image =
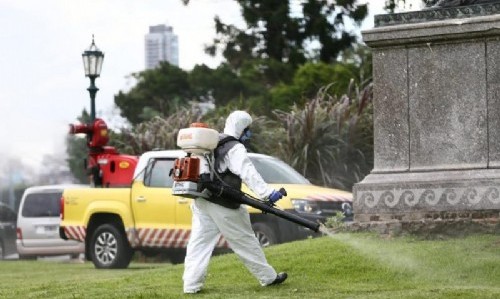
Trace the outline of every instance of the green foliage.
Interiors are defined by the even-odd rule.
[[[88,175],[86,169],[86,161],[88,154],[87,143],[87,139],[81,136],[71,135],[68,134],[66,138],[66,150],[68,157],[68,165],[71,173],[74,177],[79,183],[88,183],[89,181]],[[81,115],[76,119],[81,123],[86,123],[90,122],[90,116],[88,112],[84,109]]]
[[[86,171],[86,164],[85,162],[87,158],[88,152],[86,144],[86,138],[79,136],[72,136],[68,135],[66,138],[66,143],[68,158],[68,163],[70,171],[75,178],[79,183],[88,183],[89,181],[88,175]]]
[[[252,127],[254,137],[247,146],[250,151],[263,153],[279,157],[287,162],[315,184],[346,189],[350,189],[354,183],[358,182],[372,169],[373,163],[372,92],[370,84],[365,82],[364,88],[358,88],[353,78],[345,90],[345,94],[338,96],[331,91],[336,85],[330,84],[320,90],[314,98],[304,103],[297,101],[289,113],[286,109],[291,103],[284,100],[281,104],[284,109],[271,113],[275,107],[280,107],[277,103],[267,100],[265,96],[252,98],[248,100],[242,97],[203,115],[198,111],[182,108],[165,117],[157,116],[146,122],[136,125],[131,129],[123,130],[120,135],[112,137],[112,144],[122,153],[139,154],[155,148],[176,149],[176,136],[179,129],[187,127],[193,122],[201,120],[220,132],[223,130],[226,117],[234,110],[248,110],[252,115],[254,120]],[[295,99],[294,90],[312,93],[317,83],[329,82],[330,78],[339,78],[339,86],[345,86],[345,80],[356,70],[355,63],[330,65],[319,63],[305,65],[298,71],[291,88],[282,88],[283,93],[289,93],[289,99]],[[356,81],[361,81],[363,76],[358,74]]]
[[[162,64],[160,68],[149,70],[133,75],[138,81],[136,86],[126,93],[120,91],[115,97],[115,102],[121,110],[121,114],[134,125],[158,117],[166,117],[174,113],[180,108],[194,101],[203,102],[212,101],[216,106],[221,107],[242,99],[256,99],[260,102],[253,105],[250,110],[271,111],[269,104],[264,108],[258,103],[265,102],[260,99],[267,98],[269,89],[279,82],[289,82],[294,70],[287,64],[271,60],[253,60],[244,62],[240,71],[236,73],[226,64],[222,64],[214,70],[204,65],[198,65],[188,73],[167,64]]]
[[[248,110],[258,115],[272,116],[272,110],[277,108],[276,104],[271,101],[270,90],[277,85],[282,85],[291,82],[294,73],[294,69],[290,64],[284,63],[271,59],[253,59],[244,62],[239,72],[239,76],[245,87],[246,94],[242,94],[245,104],[244,110]],[[287,107],[291,105],[286,105]]]
[[[334,62],[342,51],[349,48],[356,42],[356,38],[354,34],[349,32],[345,29],[345,19],[351,19],[358,26],[368,14],[368,9],[367,4],[360,4],[355,0],[347,0],[331,2],[327,1],[308,0],[303,4],[304,26],[304,34],[308,42],[315,41],[319,42],[320,46],[314,58],[324,62]]]
[[[499,298],[500,269],[497,264],[500,259],[499,237],[492,235],[476,235],[461,239],[422,241],[406,238],[383,239],[377,236],[364,234],[338,234],[330,238],[326,237],[294,242],[265,248],[266,259],[278,271],[285,271],[290,276],[282,285],[270,287],[262,287],[243,265],[234,253],[213,257],[209,266],[207,278],[202,292],[193,296],[183,295],[182,286],[183,264],[175,265],[167,263],[132,263],[129,269],[119,270],[96,270],[90,262],[80,263],[44,261],[17,261],[3,262],[0,274],[0,298],[192,298],[300,298],[351,298],[355,299],[368,298],[378,299],[389,298],[455,299],[460,298]]]
[[[288,162],[316,184],[348,189],[371,170],[373,156],[371,114],[371,90],[369,86],[371,70],[371,59],[369,49],[360,46],[352,47],[355,41],[352,36],[344,32],[344,20],[350,20],[357,23],[366,16],[366,5],[360,5],[354,0],[332,2],[307,0],[300,3],[301,13],[290,14],[290,1],[238,0],[249,30],[243,31],[216,18],[217,37],[209,51],[222,50],[227,62],[214,69],[199,64],[188,73],[166,63],[156,69],[133,74],[138,84],[126,93],[120,91],[114,100],[124,115],[134,126],[112,136],[111,143],[122,153],[139,154],[154,148],[174,149],[176,135],[179,129],[187,126],[195,120],[202,120],[221,132],[226,118],[233,110],[246,110],[254,116],[252,128],[254,137],[248,146],[250,150],[279,157]],[[203,115],[185,108],[194,101],[214,101],[216,109]],[[311,54],[307,50],[312,43],[320,44],[317,52]],[[366,91],[360,90],[355,86],[367,87]],[[312,100],[317,94],[320,99]],[[282,112],[273,113],[277,109]]]
[[[399,10],[403,9],[408,6],[412,7],[411,6],[412,4],[416,4],[415,1],[403,0],[385,0],[385,5],[384,7],[386,11],[390,13],[394,13],[399,7]],[[432,6],[438,2],[440,0],[421,0],[422,3],[426,4],[426,6]]]
[[[336,68],[334,64],[316,63],[306,63],[297,70],[294,77],[294,84],[302,91],[303,95],[309,98],[314,96],[321,87],[329,84],[333,82],[336,82],[335,78],[336,74]],[[348,81],[351,79],[349,77]]]
[[[326,227],[334,230],[335,231],[342,231],[346,226],[345,219],[345,215],[342,211],[337,211],[334,216],[328,217],[325,223]]]
[[[189,82],[192,93],[196,99],[202,102],[213,100],[217,106],[227,105],[231,101],[246,93],[246,89],[241,79],[232,71],[228,65],[223,63],[215,69],[211,69],[205,65],[196,65],[188,75]]]
[[[270,92],[270,105],[275,109],[282,110],[286,111],[292,106],[296,104],[301,104],[305,101],[301,95],[302,91],[299,87],[294,85],[290,85],[280,84],[273,88]]]
[[[115,97],[115,104],[120,108],[122,116],[133,124],[137,124],[143,121],[159,115],[164,116],[168,115],[175,111],[180,107],[185,106],[191,98],[191,91],[189,87],[188,74],[181,69],[166,62],[162,62],[157,69],[143,71],[131,75],[137,80],[137,84],[127,93],[120,91]]]
[[[299,3],[301,9],[300,13],[291,11],[291,1],[273,0],[237,0],[241,7],[242,15],[247,28],[240,29],[232,25],[225,24],[216,16],[215,25],[217,35],[213,43],[205,50],[210,54],[214,54],[220,51],[229,64],[235,69],[239,69],[245,60],[257,58],[270,59],[290,64],[294,68],[304,63],[309,59],[317,60],[329,63],[336,61],[339,54],[344,50],[349,48],[357,41],[354,34],[346,30],[345,22],[358,25],[366,17],[368,12],[366,4],[359,4],[357,0],[329,1],[306,0]],[[318,44],[317,48],[310,46]]]
[[[322,88],[315,98],[305,103],[303,109],[295,104],[290,112],[280,111],[274,112],[286,130],[286,140],[281,148],[282,152],[279,156],[313,182],[319,185],[350,189],[352,185],[360,180],[372,169],[373,141],[373,132],[371,111],[372,99],[372,88],[370,84],[361,89],[352,84],[345,95],[338,97],[333,96],[328,93],[329,86]]]
[[[203,116],[199,110],[193,109],[182,108],[169,116],[164,118],[159,116],[129,128],[122,129],[120,133],[111,132],[110,141],[110,145],[115,146],[119,152],[135,155],[139,155],[147,151],[155,149],[178,149],[176,142],[178,131],[182,128],[189,127],[192,122],[203,122],[208,124],[210,128],[223,132],[226,118],[232,112],[236,110],[245,110],[245,102],[238,101],[214,110],[204,115]],[[285,131],[279,123],[265,116],[259,116],[252,113],[253,122],[251,128],[254,137],[247,146],[248,150],[252,152],[257,152],[277,156],[280,152],[276,145],[284,143],[285,137]]]
[[[247,149],[251,152],[255,152],[269,155],[273,156],[280,157],[281,145],[285,143],[286,133],[283,127],[277,122],[265,116],[260,116],[252,115],[253,121],[251,126],[252,136],[253,136],[247,146]]]
[[[385,8],[388,12],[393,13],[394,13],[397,6],[398,6],[398,2],[401,2],[401,0],[385,0]]]
[[[281,84],[271,90],[271,105],[277,109],[284,110],[295,104],[302,106],[307,99],[313,97],[321,87],[332,83],[336,75],[335,65],[320,63],[306,63],[299,68],[295,73],[293,81],[290,85]]]
[[[274,87],[270,91],[270,105],[275,109],[284,110],[288,110],[290,106],[295,104],[302,106],[307,99],[313,98],[322,86],[330,85],[327,91],[329,95],[336,96],[340,96],[347,90],[354,79],[354,83],[358,85],[366,85],[371,79],[372,64],[371,63],[371,53],[369,49],[365,47],[357,47],[354,49],[343,53],[343,60],[334,64],[318,63],[309,62],[299,67],[295,73],[291,83],[287,84],[280,84]]]
[[[250,95],[260,95],[266,93],[273,86],[279,83],[287,83],[291,81],[295,69],[289,64],[272,59],[253,59],[251,60],[246,60],[242,65],[239,71],[240,77],[242,81],[245,85]]]
[[[180,108],[179,110],[165,118],[157,116],[147,121],[141,123],[130,129],[123,129],[121,133],[111,137],[111,145],[116,147],[119,152],[135,155],[139,155],[147,151],[158,149],[178,149],[176,142],[178,133],[180,129],[188,127],[191,123],[200,121],[201,117],[200,111],[192,109]]]
[[[235,26],[222,23],[219,17],[217,15],[214,19],[217,36],[214,40],[212,45],[206,46],[205,52],[210,55],[215,56],[218,51],[222,51],[223,56],[231,66],[234,69],[239,69],[246,59],[258,58],[256,54],[253,50],[256,46],[258,42],[257,38],[240,30]]]
[[[346,0],[335,3],[324,1],[304,1],[294,7],[299,7],[302,12],[291,14],[289,1],[267,0],[237,0],[242,8],[242,13],[248,26],[248,30],[241,30],[232,25],[224,24],[216,17],[216,30],[218,35],[214,43],[208,50],[214,55],[221,48],[227,61],[215,69],[199,64],[189,73],[163,62],[157,69],[131,74],[137,81],[137,85],[127,92],[120,91],[115,97],[115,103],[121,110],[122,115],[134,125],[158,117],[165,118],[193,101],[213,101],[218,108],[236,101],[245,102],[244,109],[259,115],[271,116],[274,109],[287,110],[295,103],[302,105],[306,99],[313,97],[320,87],[335,82],[329,91],[336,94],[344,90],[352,78],[356,78],[357,83],[362,84],[358,77],[364,56],[357,52],[360,47],[351,48],[355,43],[354,37],[345,32],[344,21],[350,20],[358,24],[366,15],[366,5],[353,0]],[[321,46],[317,53],[308,53],[308,49],[317,42]],[[332,64],[327,63],[336,62],[339,57],[345,62]],[[307,61],[311,62],[294,72]]]

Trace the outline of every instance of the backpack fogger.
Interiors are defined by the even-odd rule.
[[[211,201],[211,197],[223,197],[241,204],[245,204],[260,210],[265,213],[269,213],[308,228],[316,232],[319,232],[320,224],[303,218],[295,214],[278,209],[271,203],[262,201],[251,196],[224,183],[219,177],[215,169],[213,152],[219,143],[219,133],[215,130],[208,128],[207,124],[197,123],[193,123],[189,128],[185,128],[180,130],[177,137],[177,145],[187,153],[186,157],[179,158],[175,160],[174,167],[171,172],[174,180],[172,189],[173,195],[191,198],[204,198]],[[286,196],[286,191],[281,187],[280,192]]]

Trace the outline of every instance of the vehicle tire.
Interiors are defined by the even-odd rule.
[[[111,224],[104,224],[97,227],[92,236],[90,246],[90,257],[95,267],[99,269],[117,269],[126,268],[129,264],[133,255],[133,251],[129,244],[124,232],[122,230]]]
[[[278,243],[278,242],[275,231],[274,230],[269,224],[261,222],[256,223],[252,224],[252,228],[259,242],[262,247],[267,247]]]
[[[186,250],[175,250],[171,252],[169,252],[169,260],[170,260],[172,264],[180,264],[184,263],[185,258],[186,254]]]

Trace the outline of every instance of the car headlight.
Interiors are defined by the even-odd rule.
[[[308,200],[298,199],[292,199],[291,201],[294,207],[295,211],[301,213],[316,214],[320,214],[321,212],[317,204],[314,202]]]

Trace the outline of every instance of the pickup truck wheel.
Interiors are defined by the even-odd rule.
[[[177,250],[179,251],[174,251],[169,254],[169,258],[172,264],[180,264],[184,263],[185,255],[186,257],[186,251],[184,250]]]
[[[96,229],[91,239],[90,248],[90,253],[91,259],[96,268],[109,269],[113,269],[126,268],[130,262],[133,254],[133,251],[128,242],[124,233],[114,225],[107,224],[103,224]]]
[[[271,226],[265,223],[259,222],[261,223],[256,223],[252,224],[252,228],[259,242],[262,247],[267,247],[271,245],[277,244],[277,238],[275,233]]]

